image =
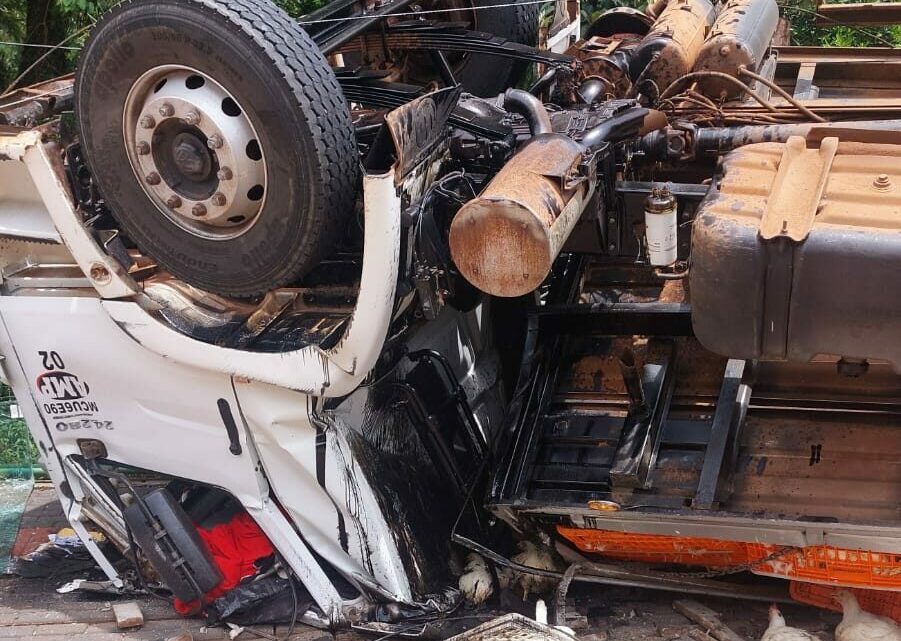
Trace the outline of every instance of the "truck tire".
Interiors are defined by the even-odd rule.
[[[345,228],[359,188],[359,168],[353,126],[339,83],[315,44],[295,22],[268,0],[150,0],[120,4],[99,22],[80,56],[76,79],[76,114],[86,161],[118,223],[135,244],[175,276],[203,290],[246,298],[298,280],[329,253]]]
[[[511,6],[494,6],[510,4],[509,0],[471,0],[474,7],[493,7],[475,10],[475,24],[471,29],[490,33],[521,44],[536,46],[538,42],[539,20],[540,5],[518,3]],[[509,87],[514,87],[521,77],[528,64],[511,59],[484,55],[468,55],[453,67],[456,80],[462,84],[467,91],[482,97],[494,97]]]

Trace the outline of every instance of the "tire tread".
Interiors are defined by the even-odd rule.
[[[321,180],[313,199],[314,211],[305,212],[310,218],[303,244],[294,255],[283,257],[284,265],[277,276],[264,282],[233,287],[224,284],[212,287],[207,283],[197,283],[215,293],[239,296],[253,296],[295,282],[327,256],[341,237],[355,201],[359,186],[359,163],[356,143],[347,105],[339,84],[318,47],[304,30],[281,9],[268,0],[183,0],[179,4],[192,5],[217,16],[236,32],[236,36],[245,38],[271,61],[298,108],[297,115],[304,120],[311,134],[316,152],[314,157],[307,159]],[[126,0],[109,11],[98,21],[95,30],[99,30],[125,8],[141,0]]]

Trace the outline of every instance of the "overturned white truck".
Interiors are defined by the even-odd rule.
[[[577,19],[563,3],[540,35],[537,3],[332,3],[296,23],[266,0],[141,0],[119,6],[100,21],[81,55],[77,74],[0,100],[0,350],[4,380],[12,387],[68,516],[113,586],[161,590],[204,610],[223,592],[223,576],[198,529],[223,504],[244,514],[268,538],[289,590],[309,592],[311,604],[293,615],[328,625],[442,615],[461,602],[456,577],[465,554],[554,581],[570,563],[569,579],[769,600],[785,594],[716,580],[710,575],[748,571],[822,584],[901,591],[901,162],[901,58],[896,51],[818,50],[773,44],[779,12],[773,0],[668,0],[643,11],[618,9],[601,16],[579,40]],[[526,539],[561,566],[559,570],[509,560]],[[612,562],[611,558],[704,566],[698,576]],[[87,536],[87,527],[103,529],[111,544],[103,551]]]

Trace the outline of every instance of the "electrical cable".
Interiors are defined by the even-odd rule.
[[[91,29],[95,23],[91,24],[75,32],[56,45],[48,45],[33,43],[19,43],[7,41],[0,41],[0,45],[27,47],[33,47],[47,49],[46,53],[41,56],[16,78],[9,85],[0,96],[4,96],[13,91],[21,80],[56,50],[80,51],[83,47],[64,46],[70,41]],[[451,8],[447,9],[437,9],[409,12],[388,13],[380,16],[366,15],[349,16],[338,18],[329,18],[305,21],[301,20],[297,21],[299,25],[304,26],[320,24],[403,17],[420,17],[424,15],[429,15],[447,13],[457,13],[459,9]],[[516,2],[470,7],[466,11],[495,10],[501,8],[555,4],[555,0],[529,0],[522,2]]]
[[[23,47],[24,48],[37,48],[58,50],[56,49],[64,50],[79,51],[81,47],[64,46],[34,43],[27,43],[7,41],[0,41],[0,45]]]
[[[276,557],[285,569],[290,588],[291,588],[293,605],[291,622],[287,632],[284,638],[284,641],[288,641],[291,637],[296,626],[298,615],[298,600],[296,584],[295,583],[292,569],[285,561],[280,554],[276,553]]]
[[[749,77],[766,86],[777,93],[794,106],[805,115],[817,122],[826,122],[826,120],[813,112],[796,100],[789,94],[776,84],[760,75],[753,72],[742,65],[738,70],[739,74]]]
[[[442,618],[438,618],[432,622],[450,622],[463,620],[480,619],[486,619],[486,620],[495,618],[494,615],[486,614],[473,614],[475,615],[470,615]],[[389,632],[373,640],[374,641],[384,641],[388,639],[416,629],[425,624],[421,623],[417,623],[412,625],[401,628],[401,629]]]
[[[349,21],[393,18],[398,17],[417,17],[425,15],[448,13],[456,13],[461,10],[452,8],[450,9],[437,9],[407,12],[389,13],[380,16],[368,15],[349,16],[338,18],[329,18],[307,21],[299,20],[298,23],[302,26],[329,23],[337,23]],[[465,11],[493,10],[501,8],[554,4],[556,0],[529,0],[522,2],[516,2],[468,7]]]
[[[755,92],[746,84],[731,75],[722,72],[706,71],[699,71],[691,72],[673,81],[660,95],[659,100],[664,100],[674,94],[672,90],[688,80],[694,80],[699,78],[712,77],[724,80],[736,85],[744,92],[753,98],[762,106],[770,112],[778,114],[779,110]]]
[[[4,96],[11,92],[18,84],[25,77],[34,69],[55,51],[60,49],[62,46],[91,29],[96,24],[92,22],[91,24],[72,33],[56,45],[51,46],[44,54],[39,57],[30,65],[17,77],[13,80],[0,97]]]

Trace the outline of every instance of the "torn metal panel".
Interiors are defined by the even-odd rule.
[[[66,244],[82,271],[91,278],[92,283],[101,296],[108,298],[122,298],[137,294],[138,288],[121,265],[102,250],[84,224],[76,209],[62,165],[61,151],[56,144],[43,142],[43,134],[36,130],[28,130],[14,135],[0,134],[0,162],[18,162],[24,164],[47,214],[62,241]],[[57,240],[54,236],[48,234],[44,225],[36,228],[32,227],[35,240]],[[42,212],[35,210],[40,221]],[[25,233],[20,228],[18,236]]]
[[[250,381],[236,381],[236,392],[241,404],[241,410],[272,485],[272,490],[311,548],[361,589],[370,590],[387,598],[409,603],[413,597],[391,538],[385,515],[374,500],[372,484],[378,481],[361,472],[340,425],[319,424],[312,419],[313,399],[294,391]]]
[[[55,114],[65,110],[71,110],[74,99],[74,73],[9,92],[0,99],[0,125],[5,125],[19,127],[32,127]]]
[[[421,164],[432,152],[436,146],[445,142],[447,121],[456,106],[463,88],[458,86],[439,90],[411,101],[387,114],[385,121],[394,144],[396,159],[394,170],[396,184],[399,186],[411,171]]]
[[[381,351],[394,308],[394,296],[397,279],[400,241],[400,199],[395,188],[393,171],[377,176],[368,175],[364,180],[365,235],[363,265],[359,295],[342,337],[331,349],[325,350],[312,346],[289,352],[271,354],[251,352],[201,343],[175,330],[134,303],[111,301],[104,302],[105,309],[123,330],[142,346],[163,356],[184,364],[278,385],[323,397],[340,397],[352,391],[372,369]]]

